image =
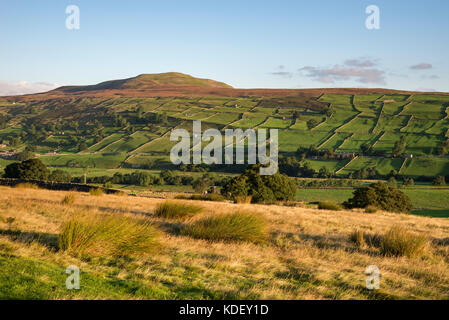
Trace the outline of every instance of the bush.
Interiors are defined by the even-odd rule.
[[[92,188],[91,190],[90,188],[89,194],[93,196],[102,196],[104,193],[102,189],[98,188]]]
[[[266,240],[268,233],[268,225],[263,216],[256,214],[245,212],[237,212],[229,214],[212,215],[198,220],[189,225],[185,226],[182,233],[191,237],[196,238],[215,241],[236,241],[259,242]]]
[[[390,256],[398,256],[417,257],[421,256],[424,252],[427,246],[428,242],[426,236],[411,233],[404,229],[405,228],[395,226],[390,229],[382,238],[380,245],[380,250],[383,255]]]
[[[87,254],[101,256],[123,256],[138,255],[150,252],[158,247],[158,234],[155,228],[147,222],[142,222],[129,218],[121,216],[77,216],[63,224],[58,239],[59,249],[76,256]]]
[[[178,218],[184,219],[192,216],[198,213],[202,212],[203,208],[199,206],[177,202],[170,201],[166,201],[157,206],[154,216],[169,219],[180,219]]]
[[[325,210],[339,211],[342,209],[341,206],[335,203],[327,201],[323,201],[318,203],[318,209]]]
[[[410,212],[413,207],[409,197],[397,188],[393,188],[383,183],[379,182],[366,187],[359,188],[354,191],[354,196],[343,204],[348,208],[365,208],[371,205],[386,211],[397,212]]]
[[[64,197],[62,201],[62,204],[65,205],[70,205],[74,204],[75,200],[75,195],[74,193],[70,193]]]
[[[20,183],[14,186],[14,188],[23,189],[40,189],[38,188],[40,187],[35,184],[30,183],[26,182],[27,183]]]
[[[13,163],[5,167],[5,171],[4,178],[12,178],[30,180],[47,180],[50,173],[48,169],[44,163],[39,159],[32,159],[24,161]]]
[[[432,183],[434,184],[432,185],[439,186],[445,186],[446,184],[445,177],[443,176],[439,176],[435,177],[435,178]]]
[[[221,192],[223,195],[235,201],[239,197],[244,197],[251,196],[251,203],[273,203],[279,201],[290,201],[295,199],[296,189],[295,182],[287,176],[279,173],[276,173],[272,175],[260,176],[259,171],[260,165],[250,165],[241,175],[228,180],[222,187]]]
[[[71,175],[69,173],[62,170],[54,170],[49,176],[49,181],[61,182],[66,183],[70,183],[72,179]]]
[[[372,205],[368,205],[365,209],[365,213],[375,213],[379,210],[378,209],[377,207]]]

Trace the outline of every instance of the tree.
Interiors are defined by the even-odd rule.
[[[392,175],[388,180],[388,182],[387,182],[389,186],[393,188],[397,188],[397,181]]]
[[[311,119],[307,121],[307,126],[309,130],[310,130],[317,126],[318,122],[314,119]]]
[[[401,136],[400,140],[395,143],[393,150],[393,154],[396,158],[397,157],[405,153],[406,147],[405,136]]]
[[[136,113],[137,118],[141,119],[143,114],[144,110],[143,106],[139,106],[138,108],[137,106]]]
[[[50,173],[48,169],[44,163],[39,159],[32,159],[24,161],[13,163],[9,165],[5,168],[5,172],[4,177],[7,178],[13,178],[31,180],[47,180]]]
[[[199,178],[193,182],[192,186],[195,192],[200,193],[204,193],[209,187],[210,185],[208,180]]]
[[[355,190],[352,198],[345,202],[344,205],[348,208],[365,208],[370,205],[386,211],[397,212],[410,212],[413,208],[410,198],[400,190],[387,185],[387,184],[379,182],[372,184],[367,187],[362,187]]]
[[[437,176],[433,181],[433,185],[438,186],[442,186],[446,185],[445,177],[443,176]]]
[[[85,141],[81,141],[78,145],[78,151],[83,151],[87,149],[88,147],[87,143]]]
[[[439,145],[436,151],[436,154],[442,156],[448,154],[449,146],[449,140],[445,140]]]
[[[300,119],[301,115],[302,114],[298,111],[296,109],[293,113],[292,117],[294,118],[292,119]]]
[[[333,176],[333,172],[330,171],[327,167],[323,166],[324,167],[321,167],[318,173],[318,176],[321,178],[329,178]]]
[[[413,178],[409,178],[408,177],[404,178],[403,182],[403,186],[411,186],[415,184],[413,183],[415,183]]]
[[[21,152],[16,155],[16,160],[23,161],[31,159],[35,157],[34,153],[30,150],[29,151],[28,147],[23,151]]]
[[[331,118],[335,113],[335,111],[332,105],[331,105],[326,109],[325,113],[328,118]]]
[[[53,171],[52,171],[48,178],[49,181],[51,181],[67,183],[71,182],[72,178],[70,174],[68,172],[61,170],[55,170]]]
[[[278,173],[272,175],[262,176],[259,173],[260,164],[248,166],[240,176],[234,177],[227,181],[223,186],[221,191],[223,195],[235,200],[236,197],[243,196],[252,196],[252,203],[268,203],[278,201],[287,201],[295,199],[296,187],[294,181],[290,179],[285,175]]]
[[[363,155],[371,155],[373,151],[373,147],[369,142],[365,142],[367,143],[362,144],[360,148],[361,151]]]

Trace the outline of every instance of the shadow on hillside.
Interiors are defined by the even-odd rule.
[[[124,214],[128,213],[133,214],[150,215],[153,213],[150,211],[128,210],[117,208],[106,207],[102,206],[84,205],[77,204],[74,206],[89,210],[96,210],[108,213],[119,213]]]
[[[365,235],[365,242],[372,245],[362,248],[358,247],[353,244],[347,239],[340,237],[336,237],[328,235],[315,235],[303,233],[295,233],[273,232],[272,235],[272,241],[278,241],[279,239],[283,239],[289,242],[297,243],[301,242],[304,243],[308,243],[312,246],[325,250],[329,249],[332,250],[343,250],[350,253],[357,252],[373,256],[376,256],[380,254],[375,248],[377,246],[378,248],[380,239],[377,239],[375,235]]]
[[[97,210],[108,213],[124,213],[122,214],[129,213],[134,214],[149,215],[153,213],[150,211],[128,210],[127,210],[116,208],[102,206],[98,206],[85,204],[74,204],[73,207],[76,207],[81,209],[92,210]],[[46,200],[38,199],[32,198],[34,199],[29,199],[27,200],[32,200],[33,202],[46,204],[49,205],[49,204],[54,205],[61,205],[61,201],[53,200]]]
[[[166,233],[176,236],[180,235],[182,227],[183,227],[183,223],[177,222],[171,222],[159,220],[152,221],[152,225],[153,224],[159,229],[165,232]]]
[[[6,230],[0,229],[0,235],[7,236],[13,241],[21,242],[22,243],[29,244],[33,242],[37,242],[42,245],[43,245],[52,250],[58,250],[58,236],[55,234],[36,232],[24,232],[17,230]]]

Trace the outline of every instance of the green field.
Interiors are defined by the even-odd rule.
[[[425,190],[416,188],[418,189],[402,189],[411,199],[414,209],[411,214],[440,218],[449,218],[449,189],[433,190]],[[310,202],[314,203],[321,201],[330,201],[338,203],[342,203],[352,197],[354,189],[297,189],[296,198],[299,201]]]

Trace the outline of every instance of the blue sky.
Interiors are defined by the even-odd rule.
[[[247,88],[382,87],[397,89],[449,91],[449,63],[447,58],[449,51],[449,0],[410,1],[396,0],[378,0],[256,1],[248,0],[232,1],[167,0],[163,1],[45,0],[1,0],[0,5],[0,31],[2,47],[0,51],[0,95],[5,92],[39,90],[59,84],[92,84],[107,80],[131,77],[139,74],[175,71],[226,82],[234,87]],[[80,30],[69,30],[65,27],[66,7],[73,4],[80,8]],[[365,27],[366,9],[370,4],[380,7],[380,30],[369,30]]]

